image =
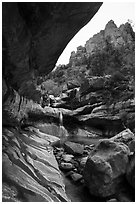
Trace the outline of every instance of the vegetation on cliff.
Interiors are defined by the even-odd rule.
[[[111,80],[107,86],[109,85],[109,90],[117,92],[112,95],[117,95],[118,91],[118,86],[125,86],[125,90],[129,88],[129,87],[134,88],[135,62],[135,34],[131,26],[128,22],[122,25],[118,28],[112,20],[109,21],[104,30],[99,33],[95,35],[86,42],[85,47],[81,46],[78,47],[76,52],[72,51],[68,65],[60,65],[45,78],[49,80],[43,83],[43,87],[48,90],[48,84],[50,78],[50,84],[54,84],[53,85],[50,90],[51,94],[56,95],[65,89],[69,88],[69,83],[73,84],[77,87],[82,85],[88,78],[95,76],[103,76],[110,75],[112,76]]]

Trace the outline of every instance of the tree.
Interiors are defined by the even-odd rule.
[[[43,85],[41,85],[43,90],[49,94],[56,96],[58,96],[59,95],[61,91],[59,87],[58,88],[58,84],[53,81],[54,80],[49,79],[47,80],[46,81],[41,84]]]

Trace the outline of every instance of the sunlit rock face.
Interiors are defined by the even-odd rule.
[[[71,55],[69,60],[69,64],[73,67],[74,65],[74,67],[79,65],[80,64],[81,64],[86,61],[83,60],[85,60],[86,52],[86,48],[82,46],[81,46],[77,47],[77,49],[76,54],[74,50],[73,52],[72,50]]]
[[[59,57],[64,49],[68,43],[79,30],[93,17],[100,7],[102,3],[101,2],[83,3],[61,3],[57,2],[51,3],[44,3],[28,2],[18,3],[17,2],[11,3],[7,2],[2,4],[3,14],[3,75],[5,79],[14,89],[19,90],[27,81],[32,80],[37,76],[43,74],[48,74],[54,67]]]
[[[93,54],[96,49],[101,50],[106,47],[106,41],[111,43],[112,44],[116,47],[121,47],[119,46],[126,45],[128,41],[128,43],[132,43],[134,40],[134,33],[131,26],[128,22],[125,24],[123,24],[119,27],[117,27],[113,20],[110,20],[106,25],[104,30],[102,30],[98,33],[96,34],[87,41],[85,45],[86,51],[89,55]]]

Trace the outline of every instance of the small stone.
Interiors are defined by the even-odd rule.
[[[96,145],[94,144],[91,144],[89,145],[91,149],[92,148]]]
[[[65,176],[67,177],[71,176],[74,172],[75,171],[70,171],[66,173]]]
[[[55,159],[60,160],[60,157],[58,156],[55,157],[57,158]]]
[[[83,178],[80,180],[81,185],[82,184],[86,183],[85,182]]]
[[[62,156],[63,160],[66,162],[70,162],[74,156],[69,154],[65,154],[63,155]]]
[[[88,155],[90,152],[91,151],[85,150],[84,149],[83,154],[84,154]]]
[[[90,149],[90,146],[89,145],[85,145],[84,149]]]
[[[71,173],[71,177],[74,182],[80,181],[83,177],[82,175],[77,173],[73,173],[72,175]]]
[[[84,145],[83,145],[76,143],[67,141],[64,145],[64,147],[67,153],[75,155],[79,155],[83,154],[84,149]]]
[[[85,167],[88,157],[83,157],[80,162],[80,166],[83,167]]]
[[[79,167],[79,163],[77,161],[73,160],[70,162],[76,167],[74,168],[78,168]]]
[[[89,145],[85,145],[85,148],[83,149],[88,150],[92,150],[95,145],[93,144]]]
[[[107,202],[118,202],[117,199],[113,198],[114,199],[107,200]]]
[[[64,152],[64,149],[61,147],[62,148],[56,147],[56,150],[60,152],[60,151],[63,152]]]
[[[57,155],[59,157],[61,157],[63,154],[63,152],[58,152]]]
[[[62,170],[72,170],[73,169],[73,165],[70,163],[61,162],[60,167]]]

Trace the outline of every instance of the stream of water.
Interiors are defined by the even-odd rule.
[[[62,171],[62,175],[64,180],[66,191],[66,193],[69,199],[73,202],[99,202],[103,201],[96,197],[90,195],[89,191],[88,190],[84,185],[85,184],[79,183],[75,183],[67,177],[66,177],[64,173]],[[61,140],[62,144],[67,138],[67,141],[70,141],[86,145],[94,144],[96,145],[101,137],[95,138],[85,136],[77,135],[65,135],[65,129],[63,125],[62,127],[62,123],[61,121],[61,126],[60,124],[57,131],[57,127],[53,126],[54,130],[54,136],[60,137],[62,141]],[[42,124],[42,126],[38,126],[39,130],[44,133],[48,133],[47,132],[47,124]],[[48,130],[49,131],[48,134],[51,131],[53,131],[52,127],[48,126],[49,127]],[[60,119],[62,120],[62,118]],[[50,131],[50,127],[51,129]],[[56,132],[55,130],[56,128]],[[58,131],[58,135],[57,133]]]

